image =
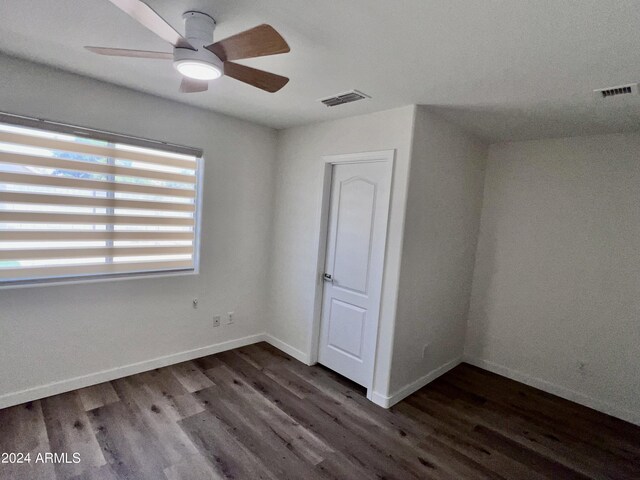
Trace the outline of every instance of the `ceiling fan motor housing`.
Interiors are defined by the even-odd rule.
[[[173,52],[174,56],[174,67],[180,71],[179,66],[188,63],[202,63],[210,65],[219,71],[220,77],[224,72],[223,62],[213,53],[203,46],[213,43],[213,34],[216,23],[212,17],[203,13],[194,11],[189,11],[182,14],[185,21],[185,37],[195,50],[189,48],[175,47]]]
[[[182,16],[185,22],[185,37],[195,48],[199,49],[203,46],[213,43],[213,34],[216,24],[215,20],[210,16],[201,12],[193,11],[187,11]]]

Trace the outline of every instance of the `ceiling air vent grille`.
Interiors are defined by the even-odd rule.
[[[631,94],[638,95],[639,91],[637,82],[636,84],[631,84],[601,89],[594,90],[594,93],[600,98],[608,98],[616,96],[625,95]]]
[[[357,90],[353,90],[348,92],[320,100],[320,102],[328,107],[332,107],[360,100],[366,99],[371,97]]]

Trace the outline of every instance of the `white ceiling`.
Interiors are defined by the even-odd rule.
[[[183,28],[181,14],[187,10],[200,10],[217,18],[216,40],[262,23],[270,23],[289,41],[292,53],[242,62],[291,77],[291,82],[279,93],[269,94],[227,78],[214,82],[207,93],[185,95],[178,93],[179,77],[168,61],[100,57],[84,50],[82,45],[92,45],[170,51],[165,43],[105,0],[5,0],[0,2],[0,51],[99,79],[280,128],[413,104],[429,104],[452,120],[489,139],[503,140],[590,133],[605,133],[640,129],[640,96],[598,102],[591,93],[594,88],[640,81],[640,2],[636,0],[336,0],[147,0],[150,5],[181,32]],[[329,109],[316,100],[354,88],[364,91],[374,99]]]

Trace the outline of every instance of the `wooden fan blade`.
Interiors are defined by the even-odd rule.
[[[288,78],[275,74],[232,62],[224,62],[224,71],[225,75],[271,93],[277,92],[289,82]]]
[[[109,0],[116,6],[157,35],[168,42],[175,47],[194,49],[192,45],[170,25],[152,9],[147,4],[140,0]]]
[[[205,47],[216,55],[223,61],[237,60],[256,57],[286,53],[290,51],[288,44],[278,32],[268,24],[263,24],[227,38]]]
[[[84,48],[96,54],[110,56],[131,57],[140,58],[173,60],[173,54],[171,53],[137,50],[114,48],[101,47],[85,46]]]
[[[203,92],[208,90],[208,82],[199,80],[192,79],[185,77],[183,77],[180,87],[180,92],[185,93],[194,93]]]

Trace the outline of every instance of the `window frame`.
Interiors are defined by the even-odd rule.
[[[195,186],[194,238],[193,251],[193,269],[147,271],[124,273],[104,273],[48,278],[38,278],[0,283],[0,290],[46,286],[80,284],[151,278],[160,278],[199,275],[200,271],[200,255],[202,223],[203,184],[205,161],[202,149],[98,129],[4,112],[0,112],[0,122],[21,127],[33,128],[90,139],[123,144],[137,147],[161,150],[166,152],[189,155],[196,157]]]

